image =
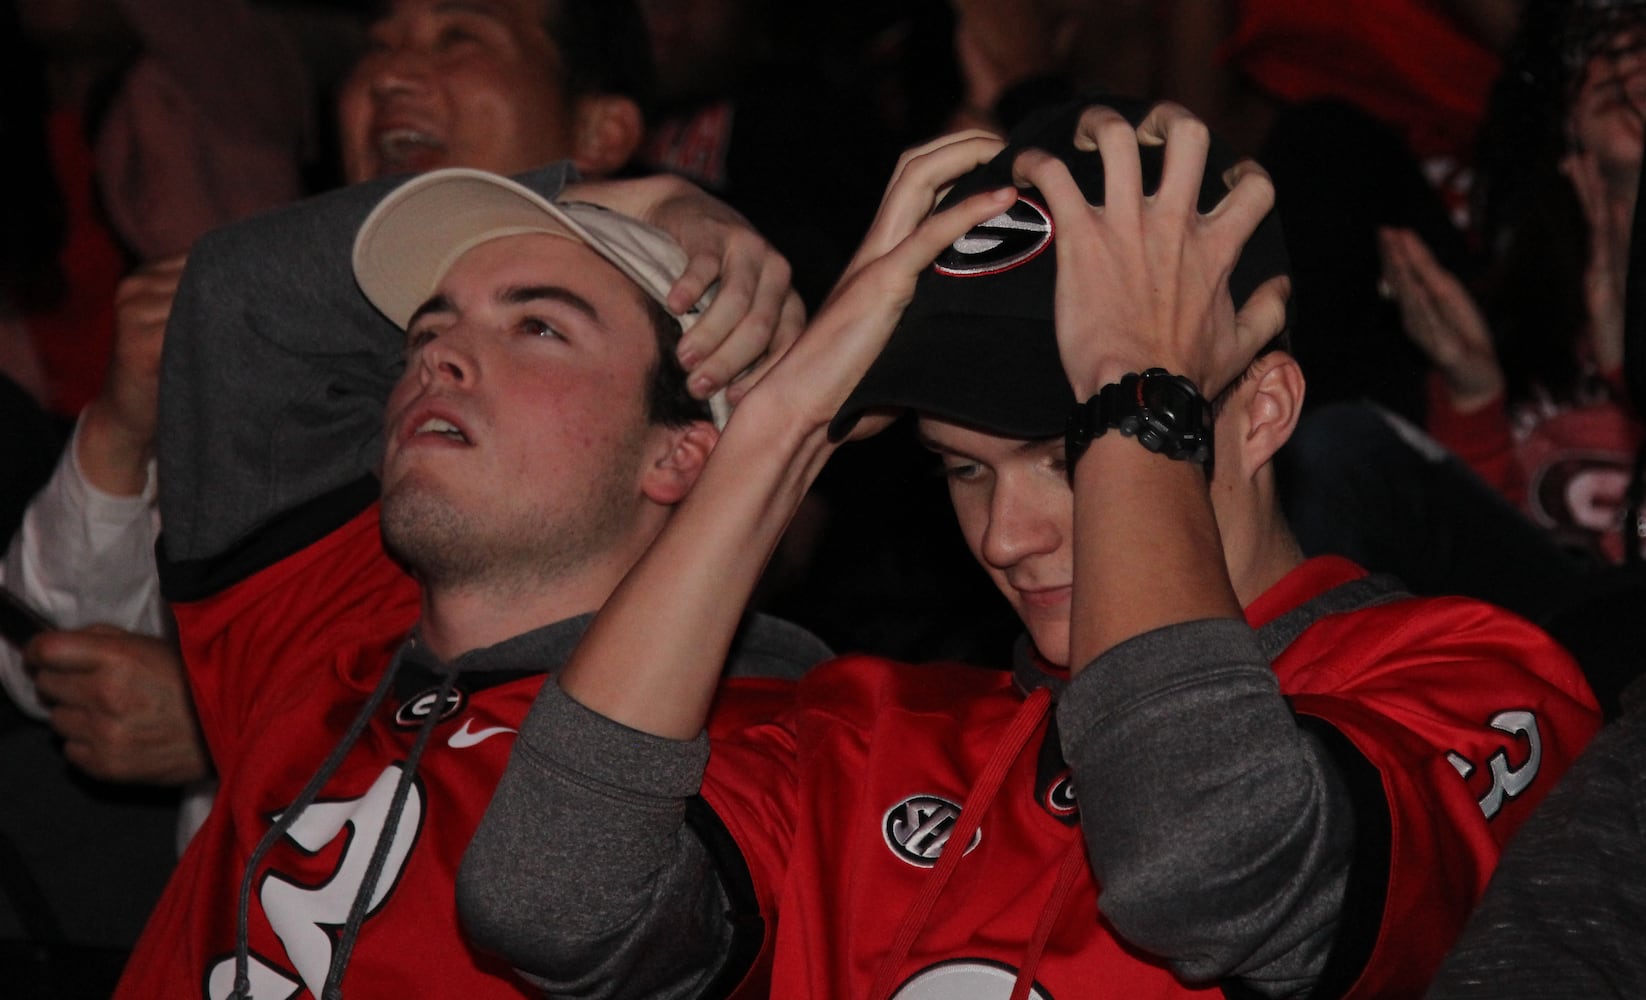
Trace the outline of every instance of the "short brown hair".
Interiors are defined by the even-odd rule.
[[[649,423],[678,428],[694,422],[712,420],[708,402],[692,397],[687,388],[687,373],[678,359],[676,351],[682,335],[682,327],[678,319],[667,311],[666,307],[648,295],[641,295],[656,336],[658,355],[648,375],[646,393],[646,415]]]

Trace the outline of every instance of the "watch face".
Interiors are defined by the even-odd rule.
[[[1100,394],[1075,407],[1068,422],[1065,440],[1067,460],[1071,469],[1090,441],[1111,427],[1127,437],[1133,437],[1149,451],[1207,466],[1211,458],[1212,437],[1209,405],[1188,380],[1155,368],[1141,374],[1130,374],[1104,387]]]
[[[1174,377],[1158,377],[1146,378],[1143,383],[1143,394],[1144,404],[1158,422],[1168,428],[1183,431],[1191,431],[1197,428],[1198,422],[1190,421],[1191,407],[1197,397]]]
[[[1164,452],[1173,458],[1190,460],[1203,463],[1208,459],[1211,441],[1210,430],[1209,405],[1186,379],[1161,372],[1145,375],[1140,388],[1141,401],[1151,433],[1147,439],[1140,437],[1149,449]]]

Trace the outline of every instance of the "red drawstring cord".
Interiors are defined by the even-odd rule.
[[[1020,968],[1009,1000],[1026,1000],[1034,982],[1035,974],[1045,947],[1061,913],[1069,892],[1086,866],[1083,838],[1077,833],[1076,838],[1065,852],[1053,890],[1043,909]]]
[[[965,848],[980,825],[984,814],[994,799],[1005,776],[1045,717],[1051,702],[1050,692],[1042,688],[1031,693],[1020,708],[979,778],[962,805],[960,813],[930,878],[903,918],[898,934],[877,972],[867,996],[873,1000],[886,1000],[896,984],[895,979],[945,886],[966,852]]]

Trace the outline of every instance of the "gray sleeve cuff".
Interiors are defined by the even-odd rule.
[[[709,742],[705,732],[690,741],[671,740],[629,728],[579,704],[551,680],[546,682],[518,735],[516,753],[523,748],[549,765],[563,770],[588,783],[651,798],[682,799],[698,793],[709,756]]]

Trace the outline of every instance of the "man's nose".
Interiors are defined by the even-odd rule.
[[[381,99],[418,90],[426,81],[428,64],[424,53],[415,46],[407,44],[397,44],[391,47],[380,50],[369,57],[368,83],[371,96]]]
[[[1032,490],[1014,474],[998,479],[990,500],[989,519],[982,546],[982,556],[994,567],[1004,569],[1032,556],[1055,552],[1062,544],[1065,528],[1063,520],[1051,499],[1042,495],[1046,489]]]
[[[460,385],[470,385],[479,377],[480,363],[474,340],[459,325],[443,332],[426,343],[419,351],[418,361],[423,382],[443,381]]]

